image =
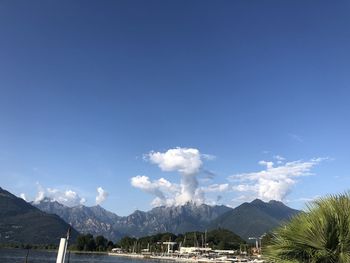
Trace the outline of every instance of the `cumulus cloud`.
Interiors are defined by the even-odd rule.
[[[149,177],[143,175],[139,175],[132,178],[131,179],[131,185],[136,188],[138,188],[142,190],[147,193],[151,194],[155,196],[155,198],[152,202],[152,206],[172,205],[175,203],[173,198],[170,197],[179,192],[179,188],[178,185],[175,185],[171,183],[167,180],[163,178],[161,178],[157,180],[151,181]],[[168,195],[171,194],[170,196]]]
[[[107,198],[109,194],[101,187],[98,187],[97,189],[98,195],[96,197],[96,204],[99,205],[103,203]]]
[[[190,175],[197,174],[202,165],[201,155],[198,149],[188,148],[173,148],[175,149],[170,149],[164,153],[160,152],[156,152],[152,151],[147,155],[149,159],[152,163],[157,164],[162,171],[177,171],[185,175]]]
[[[159,152],[151,151],[143,157],[150,162],[157,165],[162,171],[169,172],[177,172],[180,174],[181,178],[180,184],[171,183],[163,178],[152,181],[146,176],[136,176],[131,179],[131,185],[155,196],[155,198],[152,202],[152,206],[167,205],[182,205],[188,202],[192,202],[200,204],[204,202],[204,194],[203,190],[199,185],[197,175],[202,172],[203,160],[213,160],[215,156],[207,154],[201,154],[198,149],[190,148],[181,148],[177,147],[177,148],[170,149],[164,152]]]
[[[229,177],[230,180],[234,182],[238,182],[238,184],[232,187],[234,191],[243,192],[249,192],[253,195],[263,200],[278,200],[282,201],[290,192],[292,188],[297,182],[298,177],[311,175],[311,169],[325,159],[323,158],[316,158],[305,162],[301,161],[286,162],[277,166],[272,162],[262,161],[258,163],[266,168],[258,172],[237,174]]]
[[[36,196],[34,200],[34,203],[40,203],[40,201],[42,201],[45,197],[45,190],[39,183],[35,183],[37,184],[38,191]]]
[[[153,151],[148,154],[148,158],[151,163],[157,164],[159,168],[163,171],[175,171],[181,173],[180,193],[175,195],[174,203],[177,205],[182,205],[188,202],[202,203],[204,199],[203,193],[198,188],[198,183],[197,176],[203,164],[200,153],[198,149],[190,148],[181,148],[177,147],[179,148],[170,149],[165,152],[155,152]]]
[[[20,195],[20,199],[21,198],[26,201],[27,201],[27,199],[25,193],[21,193]]]
[[[85,198],[80,197],[75,191],[69,189],[61,191],[62,190],[51,188],[47,188],[47,189],[46,193],[47,197],[64,205],[71,207],[83,204],[86,202]]]
[[[38,191],[36,196],[34,200],[34,203],[39,203],[46,198],[47,198],[52,201],[56,201],[64,205],[71,207],[84,204],[86,201],[86,199],[79,196],[79,194],[72,190],[68,189],[63,191],[58,189],[52,188],[43,188],[40,184],[36,184],[38,185]]]

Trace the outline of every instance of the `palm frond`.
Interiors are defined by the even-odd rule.
[[[296,216],[287,224],[282,226],[275,231],[270,245],[266,248],[266,256],[272,262],[300,262],[323,263],[341,263],[350,262],[350,192],[344,194],[328,196],[308,204],[306,213],[302,213]]]

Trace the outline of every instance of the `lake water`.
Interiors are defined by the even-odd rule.
[[[70,263],[145,263],[145,260],[126,258],[114,256],[110,256],[101,254],[79,254],[71,253],[69,260]],[[25,259],[27,254],[27,250],[19,249],[0,249],[0,263],[25,263]],[[57,252],[54,251],[29,250],[28,263],[56,263]],[[161,261],[151,260],[147,260],[146,263],[158,263]],[[68,262],[68,253],[66,257],[66,262]]]

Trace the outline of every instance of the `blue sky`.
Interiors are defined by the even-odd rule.
[[[10,1],[0,2],[0,186],[18,195],[25,194],[27,201],[47,195],[74,204],[84,198],[86,206],[96,204],[97,188],[101,187],[98,204],[118,214],[125,215],[136,209],[147,210],[151,208],[151,203],[163,193],[164,199],[156,201],[176,203],[174,196],[183,196],[182,188],[187,175],[182,172],[188,165],[194,169],[191,175],[196,191],[188,194],[192,198],[200,192],[200,202],[225,204],[235,206],[241,202],[257,197],[268,199],[271,195],[278,197],[293,207],[302,208],[305,201],[321,195],[346,191],[349,187],[350,71],[350,3],[346,1],[108,1],[96,1]],[[174,165],[172,158],[180,158],[181,162]]]

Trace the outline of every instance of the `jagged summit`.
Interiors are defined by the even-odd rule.
[[[117,240],[126,235],[138,237],[164,232],[171,232],[177,234],[192,231],[203,231],[206,229],[219,227],[228,229],[246,238],[250,235],[257,234],[268,231],[293,215],[299,212],[286,206],[281,202],[277,201],[264,202],[258,198],[249,203],[244,203],[234,209],[221,205],[214,206],[189,202],[183,205],[175,206],[163,206],[155,207],[148,211],[136,210],[128,216],[119,216],[109,211],[98,205],[89,207],[85,206],[67,207],[56,202],[42,202],[36,206],[46,212],[57,214],[71,224],[79,231],[83,233],[91,233],[95,235],[103,235],[112,240]]]
[[[250,202],[251,204],[258,205],[265,204],[265,202],[260,199],[256,198],[258,199],[254,199],[254,200]]]
[[[166,206],[156,207],[148,211],[144,211],[136,210],[128,216],[121,217],[113,213],[106,210],[98,205],[90,207],[85,206],[77,207],[68,207],[61,204],[56,205],[56,202],[41,202],[35,206],[49,213],[53,213],[58,215],[68,222],[75,226],[77,230],[83,233],[91,233],[95,235],[101,234],[112,240],[117,240],[126,235],[138,237],[163,232],[181,233],[196,230],[204,230],[211,221],[231,209],[225,206],[211,206],[204,204],[195,204],[191,202],[181,206]]]
[[[271,200],[267,203],[271,204],[285,206],[285,204],[281,201],[273,200]]]

